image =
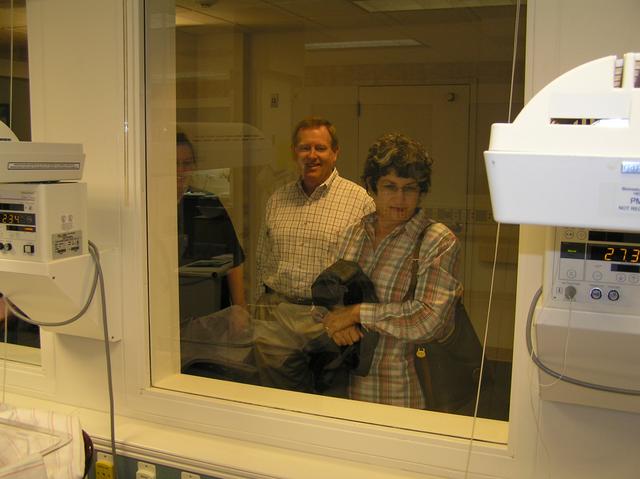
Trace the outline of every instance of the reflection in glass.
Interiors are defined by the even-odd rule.
[[[177,216],[181,346],[181,369],[184,373],[197,374],[199,369],[213,362],[203,351],[202,343],[207,344],[207,338],[214,340],[210,345],[232,341],[236,332],[247,329],[248,317],[244,292],[242,264],[245,258],[230,218],[218,195],[213,192],[193,187],[189,181],[192,172],[198,169],[193,145],[184,133],[178,132],[176,138],[178,212]],[[220,316],[211,315],[221,310],[225,313]]]
[[[2,337],[4,342],[5,335],[9,344],[19,345],[31,348],[40,348],[40,340],[39,327],[21,320],[9,313],[5,307],[4,301],[0,294],[0,325]],[[9,317],[5,322],[5,315]]]
[[[0,37],[0,82],[0,120],[10,127],[20,141],[29,141],[31,137],[29,87],[28,49],[27,34],[26,9],[24,0],[15,0],[9,5],[2,5],[6,8],[0,9],[0,23],[2,27],[2,33]],[[4,342],[5,332],[5,325],[8,344],[16,346],[7,349],[7,357],[15,361],[39,364],[40,333],[38,327],[25,322],[11,315],[5,324],[5,312],[4,303],[0,298],[0,322],[2,338],[0,342]]]

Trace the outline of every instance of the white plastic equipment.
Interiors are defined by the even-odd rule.
[[[639,53],[627,53],[622,61],[611,55],[582,65],[555,79],[530,100],[512,124],[496,124],[492,126],[489,150],[484,154],[495,221],[504,223],[531,224],[640,231],[640,124]]]
[[[81,179],[84,163],[84,154],[82,150],[82,145],[76,144],[20,142],[15,135],[4,123],[0,122],[0,183],[12,183],[64,181],[76,181]]]
[[[628,53],[622,61],[612,55],[577,67],[553,81],[532,98],[512,124],[492,125],[490,148],[484,153],[494,216],[498,222],[557,226],[547,229],[544,282],[541,301],[535,311],[536,360],[540,360],[540,396],[544,399],[640,413],[640,204],[640,53]]]
[[[84,158],[82,145],[20,142],[6,126],[0,123],[0,291],[27,316],[45,328],[65,321],[79,313],[90,295],[96,268],[88,247],[87,218],[87,184],[69,180],[81,180]],[[97,294],[89,309],[77,320],[61,326],[51,326],[55,332],[99,339],[104,337],[100,305]],[[109,328],[109,340],[120,340],[120,324],[112,321]]]
[[[583,382],[622,390],[639,391],[638,395],[617,393],[595,388],[581,387],[558,379],[540,371],[540,397],[545,399],[640,413],[640,279],[640,233],[635,233],[567,227],[547,228],[545,264],[545,277],[542,299],[535,312],[535,331],[537,355],[542,362],[554,371]]]

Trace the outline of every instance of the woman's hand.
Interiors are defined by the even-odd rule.
[[[327,333],[331,338],[337,332],[348,328],[358,324],[360,321],[359,311],[360,313],[360,304],[356,304],[344,307],[339,307],[327,313],[322,320]]]
[[[331,334],[331,339],[339,346],[344,346],[351,345],[361,340],[364,335],[360,328],[354,325],[336,332],[332,336]]]

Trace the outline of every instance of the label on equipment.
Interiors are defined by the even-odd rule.
[[[80,255],[82,251],[82,231],[74,231],[72,232],[60,233],[52,235],[52,258],[55,259]]]
[[[632,186],[621,186],[617,196],[617,208],[619,212],[632,213],[640,214],[640,187]]]
[[[31,171],[42,170],[46,171],[59,170],[73,170],[75,171],[80,170],[80,162],[43,162],[45,161],[37,162],[18,162],[14,161],[7,164],[7,170],[24,170]]]
[[[624,174],[629,174],[640,175],[640,161],[622,161],[621,164],[621,173]]]

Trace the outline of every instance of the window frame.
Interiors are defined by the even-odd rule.
[[[148,371],[144,385],[138,383],[135,387],[137,393],[127,401],[137,412],[152,421],[156,414],[174,424],[227,436],[295,449],[349,458],[376,457],[378,463],[392,466],[400,461],[416,464],[416,471],[424,471],[424,467],[432,467],[434,471],[451,468],[462,470],[471,439],[456,437],[465,435],[459,431],[473,431],[474,452],[508,458],[511,454],[509,440],[509,422],[484,419],[459,416],[423,411],[401,410],[399,416],[420,415],[431,423],[431,432],[420,432],[409,426],[410,420],[403,417],[404,428],[393,428],[390,423],[383,425],[371,421],[356,410],[385,409],[388,416],[395,407],[326,397],[315,397],[305,394],[258,387],[179,374],[178,358],[174,349],[169,348],[162,352],[154,351],[152,347],[148,352],[146,364]],[[154,132],[162,132],[160,142],[150,152],[148,143],[137,148],[158,161],[158,151],[164,151],[169,157],[175,137],[175,118],[171,116],[172,99],[162,103],[162,112],[145,103],[146,118],[152,123],[145,123],[148,137]],[[175,304],[164,302],[162,307],[154,306],[164,317],[160,324],[163,334],[156,336],[153,330],[147,334],[155,344],[176,343],[176,328],[170,324]],[[159,52],[146,50],[143,55],[150,64],[165,67],[164,73],[151,73],[151,78],[171,77],[171,67],[164,65]],[[310,410],[302,411],[291,402],[308,400],[316,398],[322,413],[313,416]],[[148,36],[162,39],[161,43],[170,51],[173,32],[158,29]],[[348,402],[357,417],[355,421],[342,418],[331,412],[344,407]],[[244,402],[233,399],[251,390],[264,401],[260,404],[250,400]],[[145,16],[166,19],[170,12],[146,11]],[[154,96],[152,89],[160,86],[147,84],[143,99]],[[160,355],[165,362],[156,371],[151,365]],[[152,303],[144,307],[149,315],[154,314]],[[411,443],[410,452],[403,447],[407,442]],[[145,37],[145,46],[150,43],[149,37]],[[149,24],[158,25],[157,21],[150,20]],[[171,244],[164,249],[172,252]],[[447,428],[455,422],[453,430]]]

